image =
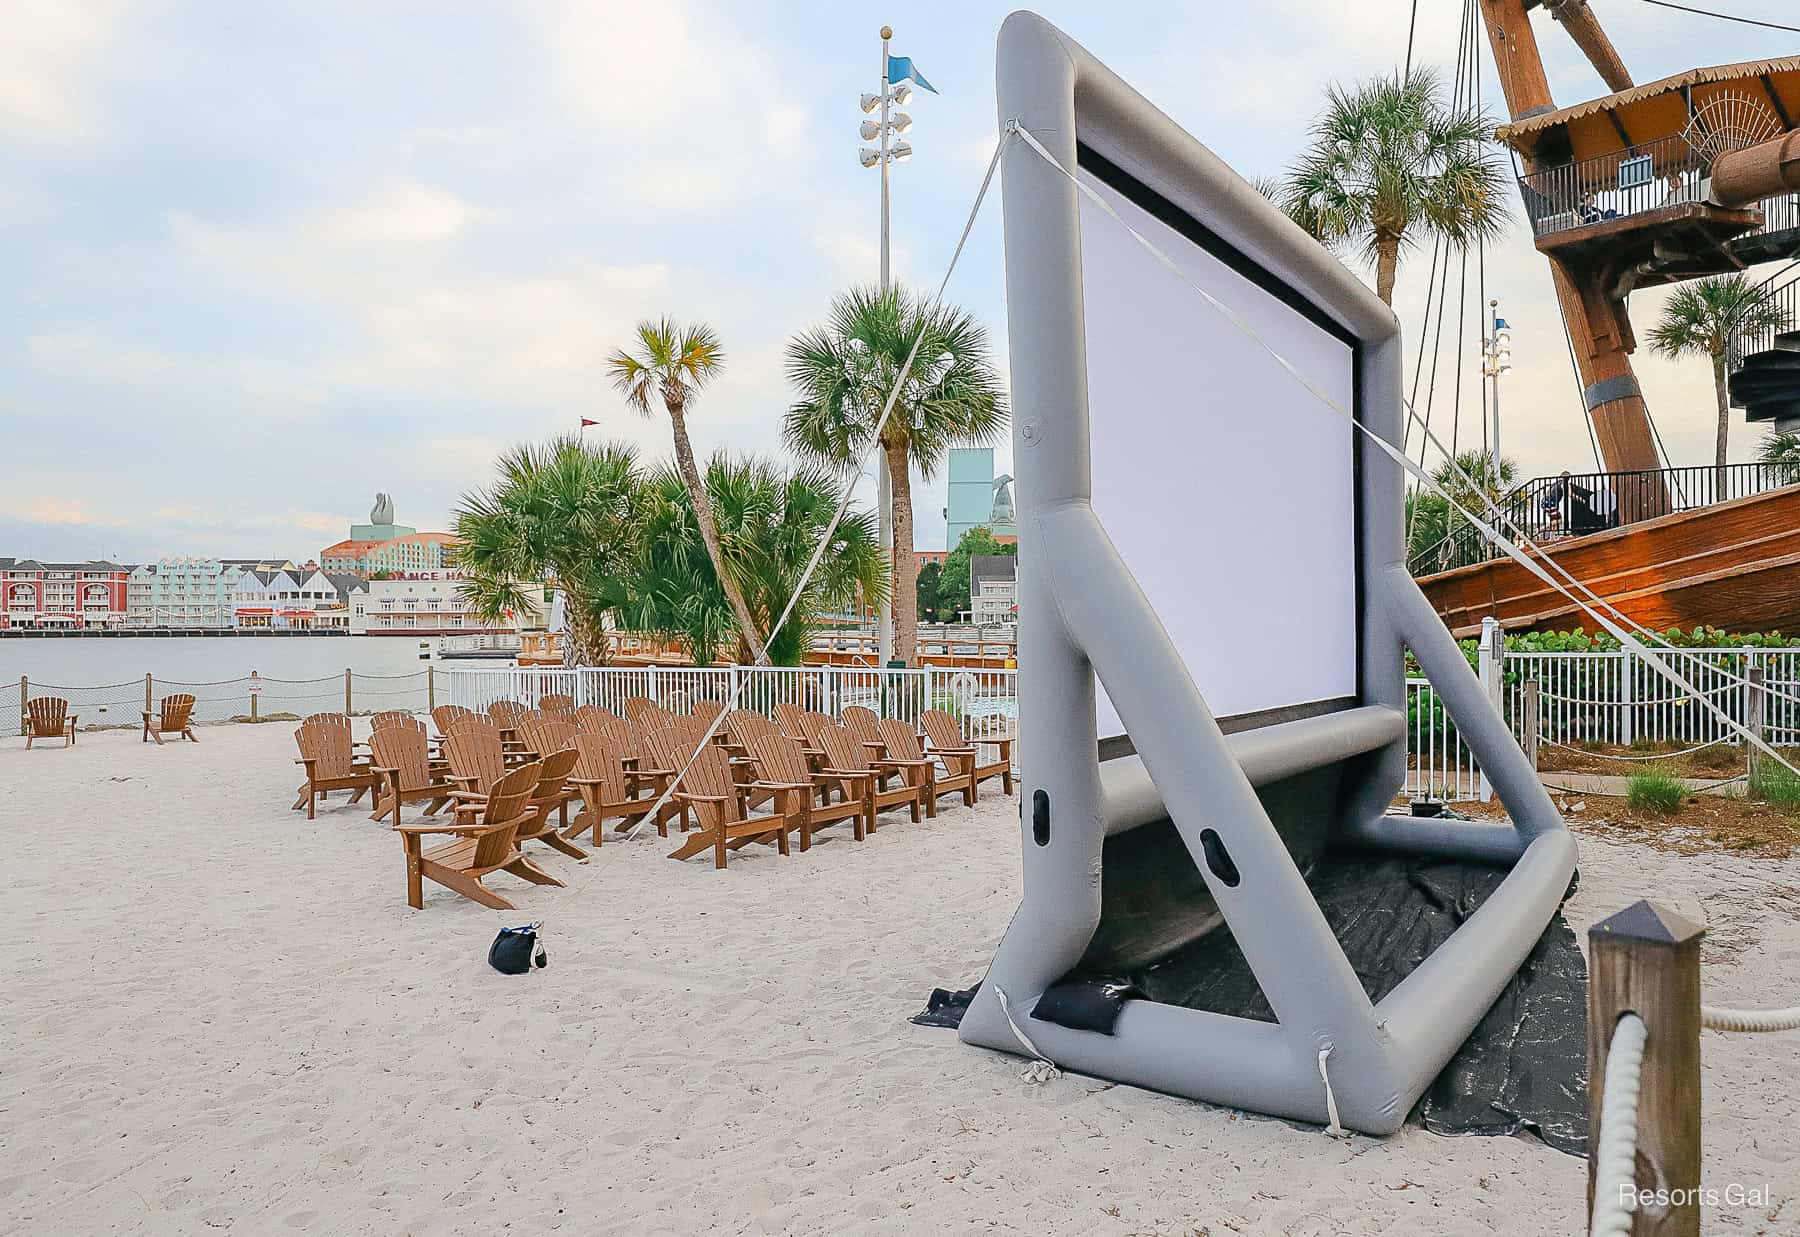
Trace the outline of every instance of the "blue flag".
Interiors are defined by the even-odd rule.
[[[923,89],[934,93],[938,93],[935,89],[914,66],[910,57],[889,55],[887,59],[887,76],[890,84],[909,79]]]

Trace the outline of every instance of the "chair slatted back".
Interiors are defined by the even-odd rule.
[[[315,721],[309,720],[296,729],[295,736],[302,758],[312,760],[312,776],[317,779],[341,778],[352,776],[355,771],[350,729],[347,723],[341,723],[331,720]]]
[[[552,694],[539,697],[538,707],[543,713],[558,715],[572,715],[574,711],[574,702],[572,696],[564,694]]]
[[[336,724],[349,728],[349,719],[346,714],[338,712],[321,712],[306,716],[301,724]]]
[[[648,714],[663,712],[653,699],[645,696],[631,696],[622,703],[626,719],[634,725],[639,724],[641,718]]]
[[[410,711],[402,710],[386,710],[375,713],[371,719],[373,728],[380,729],[388,725],[412,722],[416,720]]]
[[[868,754],[861,746],[859,741],[846,727],[829,725],[818,730],[815,742],[826,754],[827,764],[831,768],[849,771],[866,770],[870,767]]]
[[[768,718],[752,710],[739,709],[730,713],[726,720],[726,731],[734,742],[749,752],[755,739],[766,736],[779,736],[780,732]]]
[[[488,716],[503,729],[513,729],[517,727],[520,720],[528,711],[524,705],[516,701],[502,700],[491,703],[487,710]]]
[[[967,748],[972,744],[962,735],[960,724],[950,713],[940,710],[926,710],[921,715],[921,724],[933,748],[940,750]]]
[[[819,750],[825,750],[821,739],[822,731],[837,728],[832,720],[825,714],[811,711],[803,711],[799,716],[799,724],[809,746]]]
[[[878,723],[878,736],[885,745],[887,755],[898,760],[919,760],[925,758],[917,734],[909,724],[899,718],[881,718]]]
[[[448,736],[453,727],[453,722],[458,719],[475,716],[473,711],[463,706],[451,704],[437,706],[431,712],[432,719],[440,736]]]
[[[534,803],[551,806],[566,796],[565,784],[578,760],[578,752],[571,746],[546,754],[536,763],[541,771],[532,796]]]
[[[400,786],[403,791],[418,790],[434,784],[431,776],[428,743],[423,727],[391,726],[375,731],[370,741],[374,762],[378,767],[398,769]]]
[[[403,711],[390,711],[376,714],[373,720],[373,732],[378,734],[385,730],[402,730],[415,732],[424,739],[428,734],[428,728],[422,720],[411,714]]]
[[[623,757],[635,757],[641,760],[647,757],[649,753],[638,730],[628,722],[621,719],[614,719],[601,724],[600,733],[614,744]]]
[[[497,780],[491,790],[479,823],[494,827],[477,836],[472,865],[476,868],[493,868],[509,861],[514,855],[516,833],[521,825],[531,823],[533,815],[528,804],[539,780],[540,766],[535,762],[520,767]]]
[[[457,777],[473,779],[473,790],[490,795],[494,786],[507,774],[501,742],[497,734],[466,726],[450,735],[444,746],[452,770]]]
[[[578,730],[588,733],[600,734],[605,723],[618,720],[615,714],[604,708],[592,705],[582,705],[573,712],[573,720]]]
[[[790,737],[798,740],[808,736],[803,723],[803,718],[806,712],[800,705],[789,702],[780,702],[774,705],[775,720],[781,731]]]
[[[166,696],[160,699],[158,712],[159,728],[165,732],[178,732],[189,726],[196,699],[192,694],[180,693]]]
[[[696,697],[690,710],[690,716],[696,720],[709,725],[725,711],[723,702],[709,697]]]
[[[528,746],[541,757],[573,748],[577,729],[570,723],[551,717],[535,717],[527,720],[522,729],[522,734]]]
[[[51,696],[32,697],[27,703],[27,712],[33,735],[37,737],[62,737],[66,730],[69,707],[67,699]]]
[[[696,753],[696,745],[682,732],[675,728],[665,728],[648,735],[647,743],[660,764],[678,772],[687,767],[678,784],[678,788],[692,794],[701,795],[736,797],[728,760],[724,752],[715,745],[707,744]]]
[[[575,737],[576,762],[570,777],[599,782],[602,799],[609,803],[623,803],[629,799],[623,763],[623,752],[613,740],[603,735],[579,731]]]
[[[458,733],[469,731],[492,735],[496,742],[500,740],[500,728],[493,720],[483,715],[471,713],[464,716],[452,718],[450,724],[450,730],[445,734],[445,738]]]
[[[845,706],[840,712],[842,725],[852,733],[859,742],[882,742],[879,725],[880,719],[873,711],[861,706]]]
[[[811,774],[800,746],[793,740],[771,730],[755,737],[746,745],[763,778],[769,781],[805,785],[811,785]]]

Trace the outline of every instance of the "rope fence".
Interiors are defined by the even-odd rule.
[[[1646,1237],[1650,1234],[1699,1233],[1701,1197],[1700,1030],[1767,1033],[1800,1029],[1800,1007],[1746,1011],[1701,1004],[1700,945],[1705,929],[1671,911],[1642,900],[1589,928],[1588,1026],[1589,1060],[1589,1232],[1592,1237]]]
[[[195,697],[193,720],[200,723],[269,721],[327,711],[364,715],[394,708],[423,713],[433,705],[442,674],[434,665],[399,675],[366,673],[349,668],[340,673],[308,679],[283,679],[257,674],[225,680],[195,681],[145,676],[120,683],[100,685],[73,685],[34,681],[27,676],[0,688],[0,734],[22,734],[28,701],[46,696],[65,699],[80,731],[141,727],[143,711],[156,711],[164,697],[185,693]]]

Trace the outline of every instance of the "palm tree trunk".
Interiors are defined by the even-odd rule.
[[[604,628],[590,612],[588,599],[565,588],[564,593],[568,643],[564,658],[565,666],[594,666],[607,664],[608,646]]]
[[[760,665],[766,660],[762,638],[736,580],[726,568],[709,498],[696,464],[686,429],[682,403],[666,402],[673,429],[677,468],[690,495],[699,528],[717,578],[738,622],[741,637],[748,645],[755,663]]]
[[[1716,473],[1716,488],[1715,501],[1722,501],[1727,497],[1726,493],[1728,450],[1728,435],[1730,423],[1730,405],[1725,354],[1721,351],[1712,354],[1713,375],[1717,408],[1717,423],[1715,453]]]
[[[894,626],[893,656],[912,668],[917,659],[917,608],[916,565],[913,541],[913,516],[911,508],[909,463],[906,443],[902,440],[884,444],[891,479],[893,548],[892,553],[890,597]]]
[[[1376,292],[1383,303],[1392,306],[1394,286],[1396,282],[1400,236],[1383,232],[1377,235],[1376,241],[1377,257],[1377,275]]]

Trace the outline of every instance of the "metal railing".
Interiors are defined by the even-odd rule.
[[[1800,329],[1800,275],[1792,275],[1780,284],[1765,285],[1765,298],[1784,312],[1785,325],[1771,324],[1755,331],[1740,332],[1733,337],[1727,353],[1727,368],[1734,372],[1742,368],[1745,358],[1756,353],[1774,349],[1777,335]],[[1792,226],[1800,227],[1799,221]]]
[[[1514,488],[1497,505],[1503,516],[1497,531],[1512,537],[1515,528],[1537,543],[1546,543],[1617,527],[1620,522],[1688,511],[1800,483],[1800,465],[1751,462],[1724,466],[1702,465],[1667,469],[1538,476]],[[1505,554],[1453,511],[1454,531],[1409,559],[1409,569],[1417,577],[1497,559]]]
[[[1705,201],[1710,193],[1710,161],[1695,152],[1680,136],[1637,145],[1606,155],[1541,169],[1519,178],[1525,208],[1537,237],[1689,202]]]

